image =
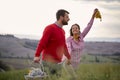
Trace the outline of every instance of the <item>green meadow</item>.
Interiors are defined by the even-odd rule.
[[[119,57],[117,56],[97,56],[89,55],[85,54],[87,55],[82,56],[81,62],[77,71],[76,70],[77,80],[120,80],[120,64]],[[30,67],[29,63],[30,65],[31,60],[27,59],[18,59],[10,58],[12,59],[6,58],[1,58],[0,60],[8,65],[10,69],[2,72],[1,70],[0,75],[0,80],[25,80],[24,75],[27,74],[30,68]],[[65,69],[64,68],[61,76],[61,77],[52,76],[52,78],[46,78],[42,79],[43,80],[70,80],[71,75],[70,75],[68,71],[67,73]],[[35,79],[37,80],[41,80],[41,79]]]
[[[78,70],[76,72],[77,76],[77,80],[120,80],[120,64],[103,63],[99,64],[95,63],[92,63],[88,64],[80,64],[80,66]],[[0,80],[25,80],[24,78],[24,74],[28,73],[28,69],[25,69],[21,70],[15,70],[4,72],[0,72]],[[58,78],[55,76],[51,79],[49,80],[69,80],[69,77],[70,75],[63,71],[63,73],[62,77]],[[48,80],[47,77],[46,79],[42,79],[44,80]]]

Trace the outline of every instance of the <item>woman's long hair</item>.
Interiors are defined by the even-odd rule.
[[[70,32],[70,36],[73,36],[72,29],[73,26],[76,25],[77,26],[79,30],[79,35],[81,33],[80,30],[80,26],[78,24],[73,24],[71,27]]]

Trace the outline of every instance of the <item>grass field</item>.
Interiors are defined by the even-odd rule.
[[[98,63],[100,64],[94,63],[91,63],[87,64],[80,64],[80,67],[79,68],[76,72],[78,76],[77,75],[77,80],[120,80],[120,64],[104,63]],[[25,69],[21,70],[15,70],[4,72],[0,72],[0,80],[25,80],[24,78],[24,74],[28,73],[28,69]],[[65,72],[63,72],[63,75],[65,75],[60,78],[59,79],[55,77],[54,77],[50,80],[69,80],[70,75]],[[46,79],[44,80],[49,80],[47,79]]]
[[[106,57],[108,56],[101,57],[103,56],[98,56],[84,55],[82,58],[81,63],[78,70],[76,72],[77,76],[77,80],[120,80],[120,64],[119,57],[115,56],[110,56]],[[24,74],[27,74],[29,69],[31,66],[30,67],[31,60],[29,59],[25,59],[9,58],[0,58],[1,61],[6,64],[10,66],[11,69],[8,71],[4,72],[0,72],[0,80],[25,80],[24,78]],[[49,80],[69,80],[71,79],[69,79],[71,75],[69,73],[71,72],[65,72],[67,71],[63,70],[63,74],[62,75],[59,79],[54,76],[53,75],[52,79],[49,79]],[[43,80],[48,80],[47,78]]]

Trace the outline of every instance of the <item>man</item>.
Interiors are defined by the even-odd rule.
[[[63,25],[67,25],[69,20],[70,20],[68,15],[69,13],[69,12],[63,9],[61,9],[57,11],[56,16],[57,21],[54,23],[47,26],[46,27],[43,33],[43,35],[40,41],[36,50],[35,56],[34,58],[34,62],[39,62],[40,60],[40,56],[42,53],[42,61],[45,65],[49,71],[50,74],[57,74],[59,69],[60,69],[60,64],[59,64],[62,60],[63,55],[65,55],[66,56],[68,60],[67,59],[68,64],[70,64],[70,60],[71,58],[68,52],[67,47],[65,41],[65,33],[63,29],[62,30]]]

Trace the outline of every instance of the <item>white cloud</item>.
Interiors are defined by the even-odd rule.
[[[68,26],[64,26],[65,31],[67,36],[69,35],[69,30],[71,25],[75,23],[78,23],[81,27],[82,31],[84,29],[88,22],[89,21],[94,9],[95,8],[97,7],[100,11],[102,15],[103,19],[103,20],[101,23],[99,20],[95,20],[95,22],[93,26],[93,28],[90,32],[87,37],[93,37],[91,36],[100,37],[111,37],[107,35],[103,35],[106,34],[108,34],[108,32],[109,32],[113,33],[110,35],[116,35],[116,37],[120,37],[118,34],[118,29],[120,21],[119,22],[120,16],[119,18],[120,11],[119,9],[120,3],[113,1],[115,2],[111,2],[95,1],[87,3],[89,2],[87,1],[68,0],[1,0],[0,3],[0,33],[7,33],[16,34],[35,35],[42,35],[42,33],[46,25],[53,23],[56,19],[55,14],[57,10],[63,8],[69,11],[70,13],[70,19],[71,19]],[[102,34],[101,31],[104,31],[104,33],[104,34]],[[111,26],[116,26],[115,28]],[[115,32],[116,30],[117,32]],[[102,26],[104,27],[101,27]],[[99,28],[100,27],[102,28]],[[112,29],[109,29],[110,28]],[[95,35],[96,34],[98,35]]]

